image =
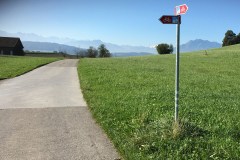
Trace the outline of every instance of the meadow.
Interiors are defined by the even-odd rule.
[[[41,66],[52,62],[58,60],[60,60],[60,58],[48,58],[38,57],[14,56],[0,56],[0,80],[3,79],[12,78],[20,75],[30,71],[36,68]]]
[[[240,45],[217,49],[181,54],[180,59],[180,81],[179,126],[174,124],[175,59],[175,55],[161,55],[123,58],[89,59],[85,58],[80,60],[78,69],[82,90],[85,98],[96,120],[102,127],[110,138],[124,159],[128,160],[171,159],[240,159],[240,80]]]

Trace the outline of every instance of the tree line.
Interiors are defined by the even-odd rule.
[[[225,34],[225,36],[222,42],[223,42],[222,45],[222,47],[236,44],[240,44],[240,32],[237,36],[232,30],[228,30]]]
[[[86,57],[91,58],[96,58],[98,57],[103,58],[107,58],[112,56],[110,52],[106,47],[104,44],[101,44],[97,49],[92,46],[88,47],[90,48],[86,50],[77,50],[76,53],[77,56],[82,58]]]

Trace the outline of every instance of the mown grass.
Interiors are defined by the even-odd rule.
[[[240,159],[240,123],[239,119],[240,115],[240,45],[219,50],[208,50],[206,56],[205,51],[192,54],[182,54],[180,65],[180,109],[179,116],[181,119],[179,126],[173,125],[174,109],[174,93],[175,59],[175,55],[161,55],[141,57],[100,59],[81,59],[78,69],[84,96],[96,119],[104,129],[124,159],[134,160],[161,159]]]
[[[45,64],[55,61],[61,59],[59,58],[46,58],[40,57],[42,58],[36,57],[28,57],[22,56],[24,57],[18,56],[0,56],[0,81],[1,79],[12,78],[18,76],[34,69]]]

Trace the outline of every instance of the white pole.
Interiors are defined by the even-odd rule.
[[[175,77],[176,75],[175,80],[175,122],[178,122],[178,112],[179,108],[178,110],[179,100],[179,58],[180,44],[179,46],[180,42],[180,29],[181,17],[182,16],[178,15],[178,22],[176,30],[176,35],[177,33],[176,38],[177,36],[176,41],[177,41],[176,48],[176,73]]]

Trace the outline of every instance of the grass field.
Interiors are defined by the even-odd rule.
[[[24,57],[10,56],[0,56],[0,79],[12,78],[25,73],[34,69],[45,64],[55,61],[61,59],[59,58],[42,58],[32,57],[28,57],[22,56]]]
[[[180,65],[180,108],[179,115],[181,120],[179,126],[173,125],[174,113],[174,97],[175,55],[161,55],[141,57],[100,59],[82,59],[79,65],[79,74],[84,95],[85,98],[96,119],[104,129],[124,159],[128,160],[169,159],[240,159],[240,123],[239,119],[240,115],[240,45],[220,49],[208,50],[206,56],[204,51],[190,54],[181,54]]]

